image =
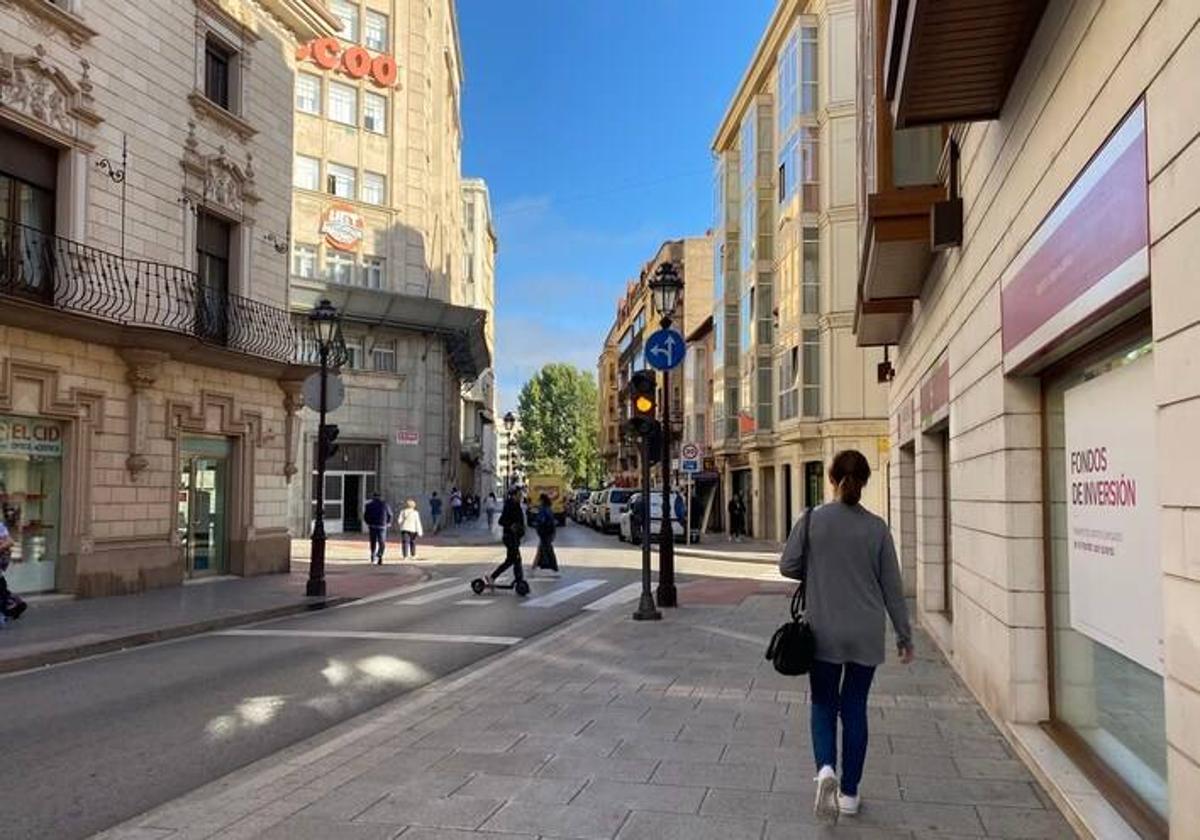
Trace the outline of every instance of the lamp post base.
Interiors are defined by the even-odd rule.
[[[662,615],[654,605],[653,596],[648,592],[643,592],[637,611],[632,616],[634,620],[641,621],[654,621],[662,619]]]
[[[677,593],[674,584],[660,582],[657,589],[657,598],[658,606],[669,608],[677,607]]]
[[[326,591],[325,581],[323,580],[308,580],[306,587],[306,597],[325,597]]]

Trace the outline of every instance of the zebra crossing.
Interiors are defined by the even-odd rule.
[[[454,606],[473,607],[485,607],[504,602],[493,595],[472,596],[467,588],[468,576],[449,576],[427,580],[401,587],[346,605],[388,603],[395,606],[417,607],[448,600]],[[535,591],[532,595],[517,602],[520,609],[547,609],[574,602],[608,585],[611,580],[601,577],[589,577],[579,580],[571,581],[555,578],[526,578]],[[636,600],[640,592],[640,583],[625,585],[582,604],[580,610],[597,611],[617,607]]]

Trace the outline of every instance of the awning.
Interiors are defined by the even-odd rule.
[[[885,86],[896,128],[993,119],[998,116],[1048,2],[1042,0],[893,0],[885,64]]]
[[[345,321],[437,335],[444,338],[453,370],[464,381],[476,380],[492,363],[485,332],[487,314],[484,310],[450,304],[433,298],[414,296],[338,284],[293,279],[291,306],[294,311],[307,313],[322,299],[328,299],[337,309]]]

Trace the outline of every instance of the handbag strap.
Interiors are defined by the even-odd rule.
[[[813,507],[808,507],[805,512],[801,550],[801,580],[793,595],[791,605],[792,619],[798,621],[806,610],[806,602],[810,545],[810,530]]]

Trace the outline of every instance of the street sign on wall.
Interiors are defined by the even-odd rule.
[[[396,431],[395,437],[397,445],[419,445],[420,439],[419,432],[413,430],[401,429]]]

